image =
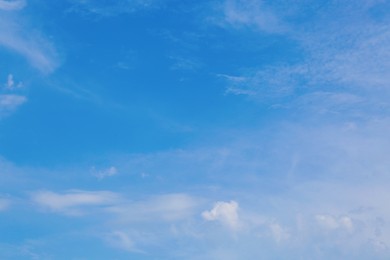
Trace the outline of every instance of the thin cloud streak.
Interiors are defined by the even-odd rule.
[[[61,213],[68,215],[72,215],[76,216],[83,215],[87,213],[88,207],[99,207],[106,206],[110,205],[114,203],[118,200],[118,195],[114,193],[105,191],[84,191],[73,190],[62,194],[49,191],[40,191],[33,193],[31,198],[34,203],[43,208],[49,209],[51,211]]]
[[[19,16],[11,14],[2,16],[0,19],[0,29],[2,32],[0,35],[0,45],[22,56],[34,67],[44,74],[48,74],[54,71],[60,65],[59,56],[52,43],[47,40],[42,34],[36,33],[31,33],[32,30],[30,25],[23,24],[18,17]],[[20,5],[21,10],[24,6]]]
[[[72,5],[72,7],[67,11],[90,15],[95,15],[103,17],[110,17],[122,14],[132,13],[139,10],[151,8],[155,7],[159,2],[155,0],[137,0],[133,1],[123,0],[118,1],[109,3],[100,0],[96,1],[86,0],[82,1],[78,0],[69,0]]]

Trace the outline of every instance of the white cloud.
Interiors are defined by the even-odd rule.
[[[27,98],[24,96],[12,94],[0,94],[0,114],[1,114],[12,111],[27,101]]]
[[[232,201],[228,202],[218,201],[220,202],[215,203],[214,207],[209,211],[203,211],[202,216],[205,220],[210,221],[219,221],[223,224],[230,228],[235,229],[239,228],[239,223],[238,210],[239,206],[237,202],[236,201]]]
[[[390,27],[388,23],[389,16],[379,19],[372,14],[370,9],[381,3],[380,1],[371,1],[367,3],[355,5],[347,1],[342,4],[332,1],[324,8],[315,8],[315,1],[303,1],[297,0],[294,6],[286,7],[282,10],[279,5],[266,5],[261,1],[236,1],[226,1],[226,7],[222,9],[226,13],[227,21],[233,25],[237,24],[246,25],[255,24],[255,17],[268,17],[262,13],[273,14],[281,24],[289,24],[283,28],[289,28],[282,32],[287,42],[294,41],[302,56],[299,61],[280,60],[266,67],[249,69],[245,68],[246,73],[236,76],[240,81],[228,78],[227,93],[246,95],[261,101],[281,106],[295,107],[297,99],[304,95],[306,100],[315,97],[314,93],[324,92],[329,93],[328,98],[329,102],[320,102],[315,106],[310,105],[306,110],[341,112],[348,115],[358,112],[368,114],[364,111],[381,110],[390,94],[390,77],[388,72],[390,68]],[[347,103],[353,95],[362,101],[357,105],[345,106],[340,98],[347,97]],[[315,14],[304,18],[300,17],[307,12]],[[336,105],[333,101],[335,97],[341,102]],[[333,102],[334,106],[329,110],[328,103]],[[259,25],[258,28],[267,28]],[[315,103],[316,99],[309,102]]]
[[[224,18],[224,22],[230,25],[235,26],[252,26],[262,31],[274,33],[283,31],[284,27],[281,22],[275,14],[265,5],[263,1],[247,0],[226,0],[222,6]]]
[[[103,178],[111,177],[117,174],[118,172],[117,168],[113,166],[110,167],[96,172],[93,175],[100,180],[105,179]],[[94,171],[95,171],[95,168],[91,169]]]
[[[0,45],[24,57],[31,65],[39,70],[43,73],[49,73],[55,70],[59,64],[59,56],[52,43],[47,40],[42,34],[33,29],[31,25],[26,24],[22,19],[12,13],[9,15],[0,16],[0,29],[2,33],[0,35]],[[9,2],[20,9],[25,6],[21,4],[25,1],[17,1],[13,2]],[[5,3],[3,0],[0,4],[1,8],[1,3]]]
[[[26,1],[24,0],[0,0],[0,10],[12,11],[13,10],[19,10],[25,7],[26,3]]]
[[[6,86],[7,88],[12,89],[14,85],[14,81],[13,76],[12,74],[9,74],[7,80]]]
[[[134,241],[128,236],[128,234],[122,231],[114,231],[105,236],[105,240],[112,246],[123,250],[132,252],[135,251]]]
[[[284,228],[279,224],[277,223],[272,223],[268,225],[276,242],[280,243],[281,242],[290,238],[290,233]]]
[[[102,1],[100,0],[95,1],[87,0],[69,0],[73,5],[69,11],[78,12],[96,15],[107,17],[125,13],[131,13],[138,10],[153,7],[157,4],[157,0],[135,0],[133,1],[121,0],[113,2]]]
[[[320,214],[322,215],[316,215],[316,217],[315,217],[317,221],[320,226],[326,229],[333,230],[341,228],[350,231],[354,230],[353,229],[353,223],[350,217],[345,216],[341,217],[336,217],[329,215],[324,215]]]
[[[7,80],[4,85],[5,86],[2,92],[0,92],[0,118],[9,114],[14,111],[23,104],[27,101],[27,97],[21,95],[13,94],[5,94],[8,92],[16,90],[18,88],[22,87],[22,83],[15,84],[15,82],[12,74],[8,74]]]
[[[225,78],[228,84],[227,93],[246,95],[250,96],[265,102],[269,100],[273,103],[275,98],[281,98],[293,94],[295,89],[296,85],[300,83],[307,73],[308,69],[304,66],[275,66],[273,67],[269,67],[262,70],[247,73],[249,74],[238,76],[233,76],[225,75]]]
[[[105,191],[86,191],[73,190],[63,193],[57,193],[49,191],[39,191],[32,194],[31,198],[33,202],[42,207],[50,210],[56,212],[63,213],[69,215],[81,215],[85,214],[87,209],[92,209],[88,207],[101,207],[108,206],[114,204],[118,202],[119,197],[116,193]]]
[[[22,82],[20,82],[16,84],[16,82],[15,82],[13,74],[9,74],[7,78],[7,80],[5,84],[4,84],[6,89],[9,90],[13,90],[17,88],[19,88],[23,86]]]

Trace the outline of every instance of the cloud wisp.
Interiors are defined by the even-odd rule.
[[[384,3],[374,2],[370,5],[366,4],[351,5],[349,0],[342,4],[331,1],[322,7],[317,6],[313,1],[298,1],[295,7],[283,11],[272,5],[258,12],[256,8],[244,10],[237,4],[241,1],[225,1],[235,12],[240,12],[245,19],[236,19],[235,22],[242,26],[248,26],[255,23],[256,19],[275,20],[262,13],[267,10],[266,14],[276,14],[277,19],[287,24],[286,29],[281,35],[299,46],[301,58],[294,62],[283,60],[258,68],[246,69],[247,73],[225,77],[228,84],[227,92],[233,94],[246,95],[262,102],[290,107],[296,106],[290,102],[300,98],[311,99],[313,93],[324,92],[330,93],[332,96],[345,95],[355,96],[363,101],[359,105],[360,113],[375,106],[379,111],[389,95],[390,78],[388,74],[390,67],[390,28],[388,24],[389,16],[385,16],[379,19],[372,15],[372,8]],[[302,14],[315,12],[315,15],[309,16],[303,21]],[[243,1],[246,5],[251,5],[253,1]],[[256,25],[262,30],[262,25]],[[352,113],[357,112],[355,107]],[[242,79],[240,81],[234,80],[238,78]],[[221,10],[226,13],[226,9]],[[346,112],[345,107],[342,112]]]
[[[73,216],[71,215],[77,216],[86,214],[88,211],[88,209],[92,209],[111,205],[117,202],[118,199],[118,195],[114,193],[105,191],[99,191],[95,192],[87,191],[72,190],[64,193],[57,193],[50,191],[39,191],[32,194],[32,201],[42,208],[47,209],[51,211],[60,213]]]
[[[96,170],[94,166],[92,169],[93,175],[99,180],[101,180],[105,178],[112,177],[118,174],[118,171],[116,167],[112,166],[111,167],[104,169],[100,170]]]
[[[35,30],[33,30],[31,25],[25,23],[21,18],[17,12],[11,12],[11,10],[17,11],[23,9],[25,6],[25,1],[0,1],[0,11],[5,13],[0,18],[0,29],[2,32],[0,36],[0,46],[1,46],[24,57],[30,64],[44,74],[48,74],[54,71],[59,65],[59,56],[53,45],[43,34],[39,33]]]
[[[210,221],[219,221],[224,225],[225,225],[229,228],[233,229],[237,229],[239,226],[238,208],[238,204],[236,201],[232,201],[228,202],[218,201],[220,202],[215,203],[214,207],[209,211],[203,211],[202,216],[205,220]]]
[[[0,212],[3,211],[7,210],[11,204],[11,201],[8,199],[0,198]]]
[[[18,10],[23,9],[26,5],[26,1],[24,0],[15,0],[9,1],[5,0],[1,0],[0,3],[0,10],[9,11]]]
[[[109,17],[124,14],[132,13],[138,10],[146,9],[155,7],[159,2],[155,0],[136,0],[134,1],[122,0],[108,3],[107,1],[102,1],[100,0],[96,1],[86,0],[82,1],[78,0],[70,0],[72,7],[68,10],[71,12],[75,12],[83,14],[93,15],[97,15],[103,17]]]
[[[222,24],[226,23],[231,26],[238,28],[247,26],[255,28],[262,32],[271,33],[280,33],[285,30],[285,26],[282,21],[278,18],[276,14],[261,1],[249,0],[225,0],[221,7],[223,13]]]
[[[0,94],[0,117],[7,115],[12,112],[17,108],[27,101],[27,98],[24,96],[13,94]]]

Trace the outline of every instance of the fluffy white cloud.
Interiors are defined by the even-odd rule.
[[[235,229],[239,227],[239,221],[238,210],[239,206],[237,202],[235,201],[226,202],[222,201],[218,201],[220,202],[215,203],[214,207],[209,211],[203,211],[202,216],[205,220],[210,221],[219,221],[223,224],[230,228]]]

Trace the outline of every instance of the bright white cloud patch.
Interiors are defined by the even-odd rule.
[[[239,221],[238,210],[239,206],[237,202],[236,201],[232,201],[228,202],[218,201],[220,202],[215,203],[214,207],[209,211],[203,211],[202,216],[205,220],[210,221],[219,221],[223,224],[230,228],[235,229],[239,227]]]

